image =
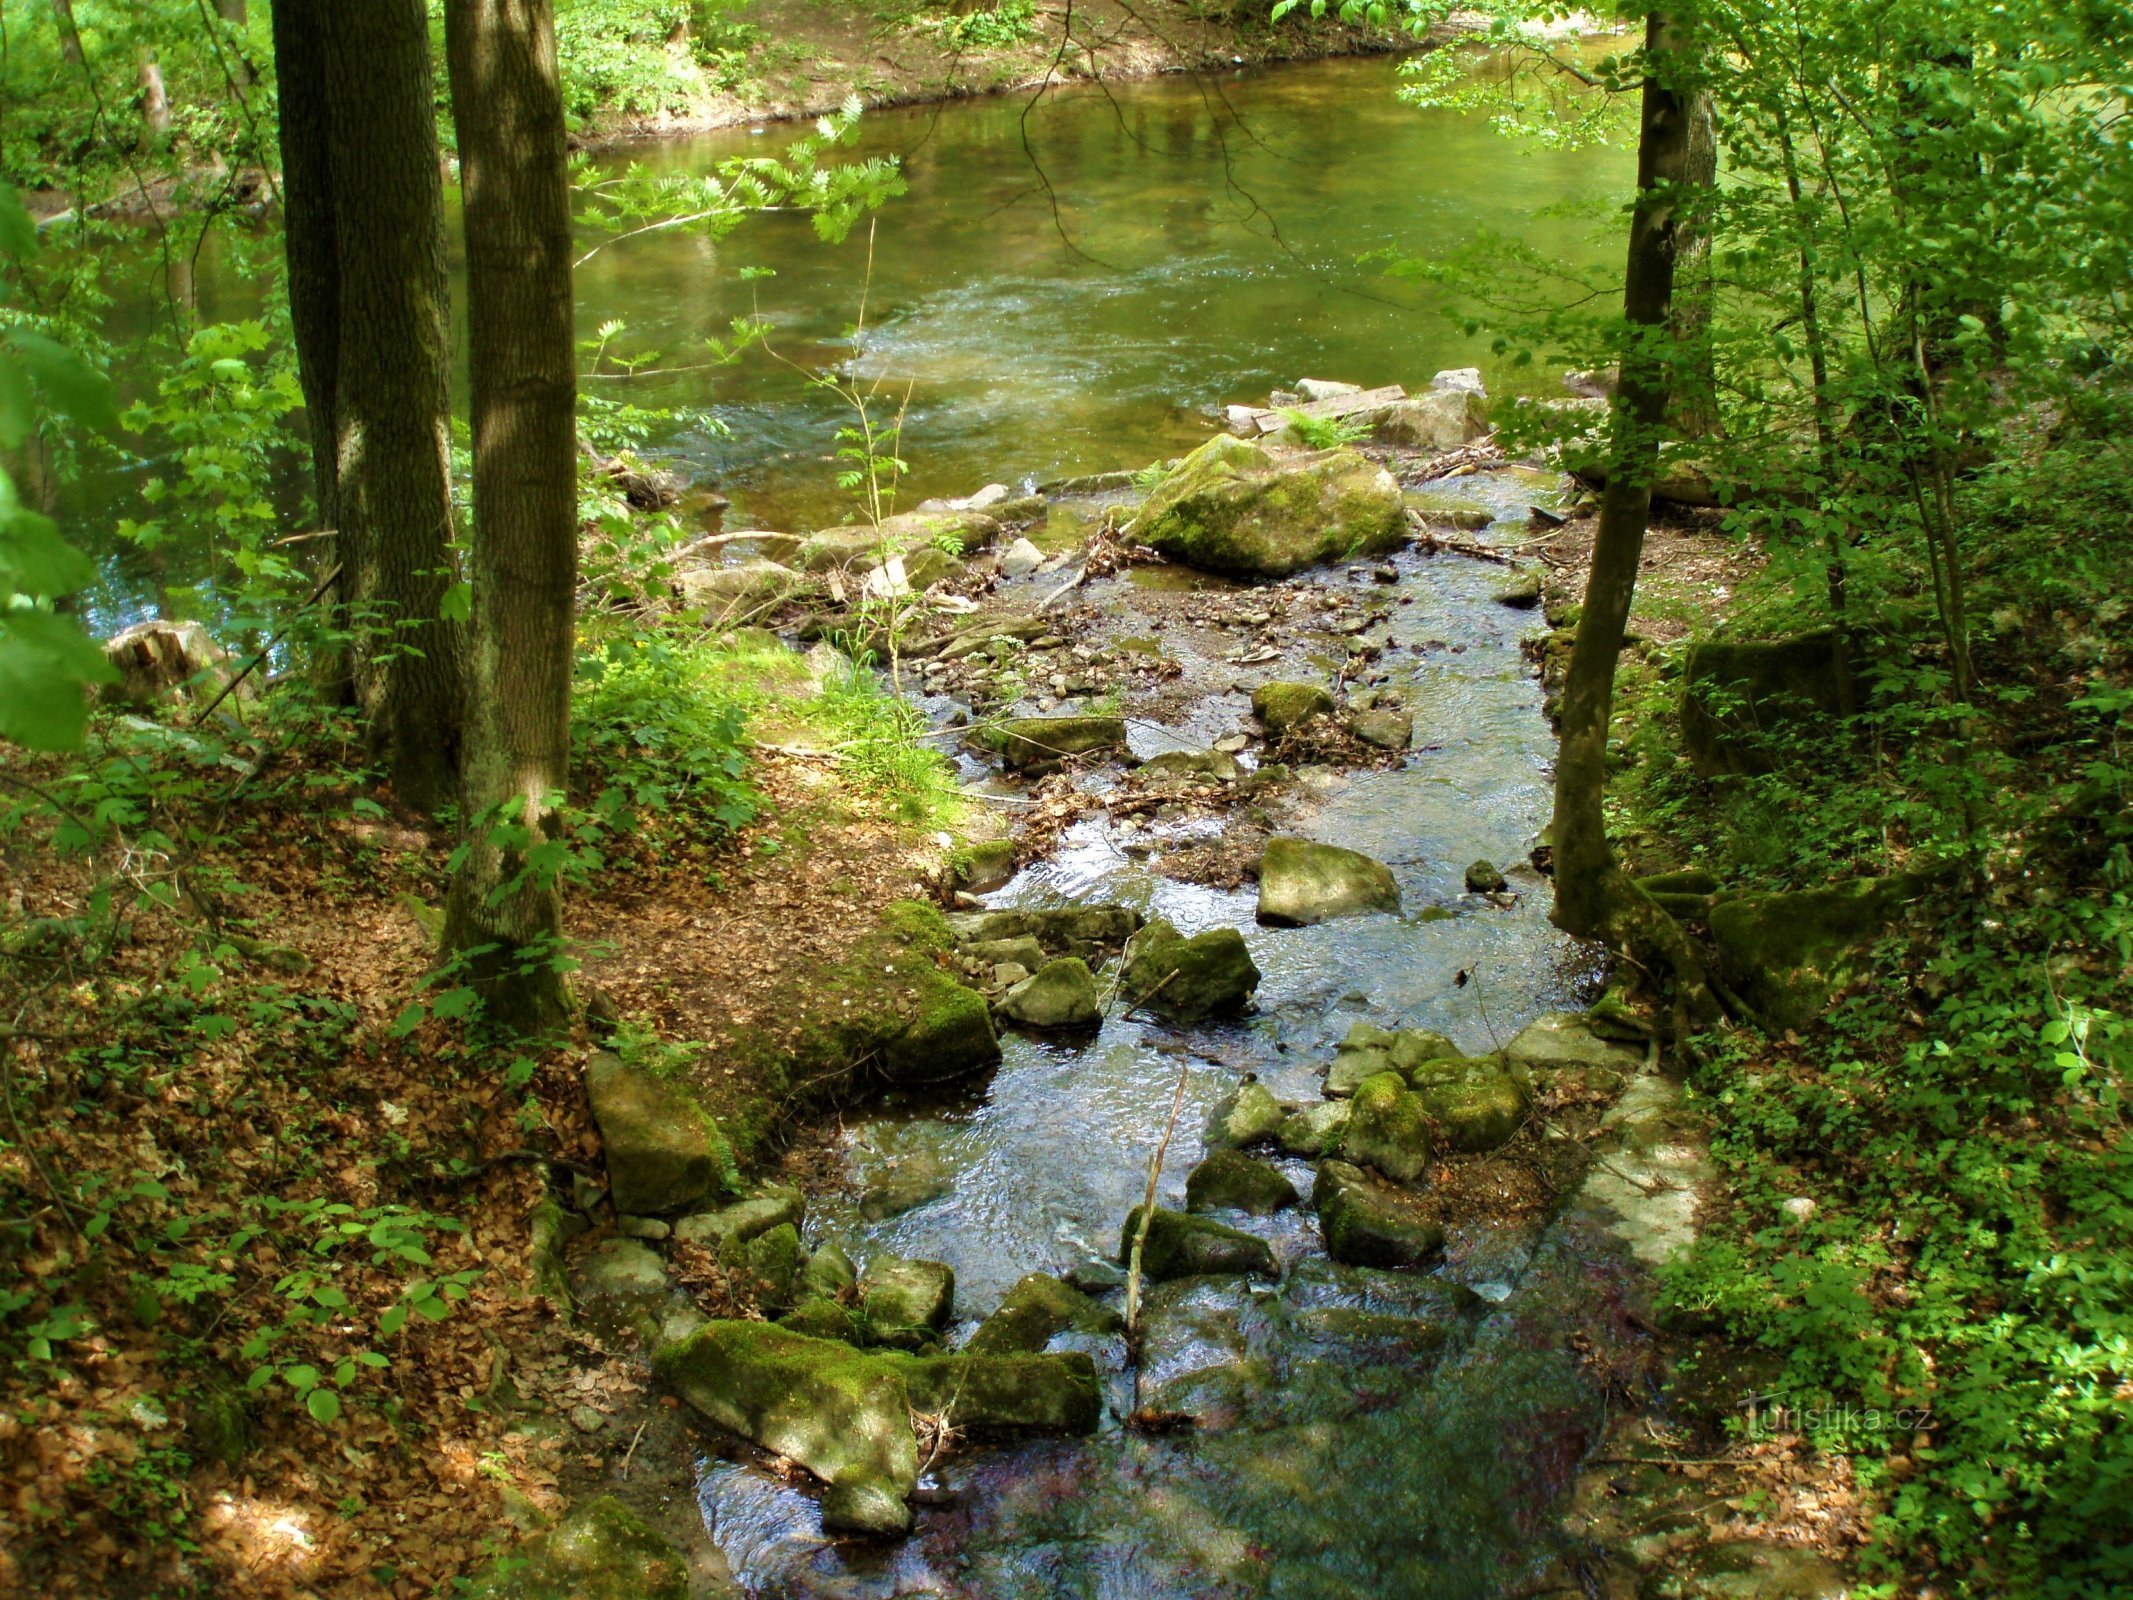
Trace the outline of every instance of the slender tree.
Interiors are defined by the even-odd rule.
[[[577,548],[575,410],[570,221],[564,121],[550,0],[450,0],[446,10],[447,61],[461,157],[468,278],[474,469],[473,597],[465,771],[469,824],[447,908],[447,944],[471,958],[496,1023],[529,1032],[563,1016],[568,999],[554,956],[561,925],[560,890],[546,845],[557,831],[556,804],[567,782]]]
[[[1556,886],[1555,923],[1574,935],[1602,938],[1671,967],[1691,1015],[1709,1016],[1715,1009],[1700,957],[1680,926],[1635,885],[1614,861],[1607,836],[1604,799],[1614,677],[1638,574],[1662,436],[1666,430],[1677,346],[1671,325],[1679,230],[1688,179],[1692,124],[1688,62],[1675,16],[1655,12],[1647,19],[1636,195],[1631,218],[1624,289],[1625,340],[1612,412],[1609,473],[1603,494],[1587,586],[1564,688],[1553,831]]]
[[[1712,328],[1715,288],[1711,262],[1711,205],[1715,198],[1719,151],[1713,96],[1699,88],[1683,97],[1687,142],[1684,156],[1682,218],[1677,231],[1675,282],[1670,316],[1679,353],[1669,412],[1673,431],[1684,439],[1701,439],[1716,434],[1720,424]]]
[[[449,482],[448,279],[429,34],[424,0],[370,0],[359,6],[319,0],[274,0],[273,23],[278,67],[290,293],[322,524],[336,530],[344,614],[356,624],[347,677],[401,798],[431,809],[455,798],[464,690],[460,630],[443,615],[454,572]]]

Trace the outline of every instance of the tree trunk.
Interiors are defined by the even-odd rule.
[[[77,23],[73,11],[71,0],[50,0],[59,36],[63,59],[71,65],[79,66],[85,59]]]
[[[1680,209],[1688,176],[1691,124],[1677,39],[1666,13],[1648,18],[1637,180],[1627,256],[1624,302],[1627,335],[1613,407],[1609,471],[1599,515],[1588,585],[1564,684],[1553,832],[1557,925],[1575,936],[1601,937],[1672,968],[1688,1008],[1700,1019],[1714,1013],[1700,957],[1679,926],[1614,864],[1606,832],[1604,801],[1613,680],[1634,592],[1667,413],[1675,353],[1670,325]]]
[[[169,143],[171,129],[171,112],[163,73],[158,59],[152,51],[146,51],[140,56],[138,75],[143,130],[141,148],[147,152],[160,151]]]
[[[218,15],[225,21],[239,28],[244,27],[248,22],[247,0],[216,0],[215,8]]]
[[[1683,216],[1677,232],[1675,281],[1671,318],[1677,354],[1670,415],[1673,431],[1683,439],[1705,439],[1718,432],[1719,419],[1714,350],[1711,341],[1714,287],[1710,256],[1712,239],[1708,209],[1715,196],[1718,151],[1713,100],[1708,91],[1696,90],[1685,96],[1687,141],[1683,179]]]
[[[568,997],[557,961],[562,899],[555,873],[528,861],[528,850],[560,829],[555,807],[567,784],[577,542],[571,244],[564,126],[550,0],[449,0],[446,13],[448,71],[459,134],[464,199],[474,462],[473,600],[466,758],[468,834],[447,907],[447,947],[470,957],[493,1023],[520,1033],[549,1026],[567,1014]]]
[[[464,699],[463,644],[459,628],[442,617],[444,598],[456,576],[450,547],[448,282],[427,17],[422,0],[376,0],[361,6],[277,0],[274,19],[282,105],[281,129],[291,297],[322,525],[336,529],[342,615],[355,632],[347,667],[351,687],[401,800],[430,811],[456,798]]]

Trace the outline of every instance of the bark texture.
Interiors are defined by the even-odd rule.
[[[449,474],[449,290],[428,28],[423,0],[372,0],[362,5],[276,0],[274,19],[283,111],[281,128],[292,306],[322,522],[336,530],[343,614],[355,630],[348,677],[401,799],[429,810],[455,799],[464,692],[462,631],[440,615],[446,592],[454,581]]]
[[[549,0],[450,0],[446,13],[448,67],[459,135],[465,215],[474,465],[473,601],[465,771],[470,832],[447,907],[447,942],[471,957],[495,1022],[520,1033],[548,1026],[566,1014],[568,994],[552,960],[561,927],[561,896],[552,874],[526,871],[529,848],[554,835],[555,805],[567,783],[577,548],[574,348],[565,128]]]
[[[1689,173],[1691,118],[1676,34],[1666,13],[1648,18],[1637,179],[1626,265],[1624,305],[1628,334],[1613,406],[1609,474],[1601,504],[1588,584],[1564,687],[1553,831],[1556,896],[1553,921],[1572,935],[1601,938],[1672,968],[1690,1010],[1701,1017],[1715,1011],[1700,957],[1682,929],[1627,877],[1614,862],[1606,830],[1604,802],[1613,683],[1634,592],[1668,410],[1677,350],[1670,323],[1682,202]]]
[[[1714,103],[1709,91],[1696,90],[1683,96],[1687,140],[1683,168],[1682,221],[1677,231],[1675,281],[1670,315],[1678,351],[1670,410],[1672,430],[1683,439],[1706,438],[1718,432],[1719,419],[1714,350],[1711,329],[1715,288],[1711,263],[1711,231],[1708,207],[1715,194],[1718,164],[1718,146]]]

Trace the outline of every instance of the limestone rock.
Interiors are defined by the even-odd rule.
[[[715,1254],[723,1254],[729,1245],[744,1244],[777,1227],[789,1224],[797,1227],[804,1217],[804,1199],[799,1189],[788,1186],[766,1186],[750,1197],[720,1210],[685,1216],[672,1226],[675,1241],[704,1246]]]
[[[1299,1195],[1286,1177],[1272,1165],[1230,1149],[1215,1149],[1189,1174],[1186,1187],[1187,1211],[1238,1210],[1256,1216],[1268,1215],[1299,1202]]]
[[[1275,837],[1268,841],[1261,861],[1257,915],[1260,922],[1284,926],[1307,926],[1341,916],[1399,909],[1400,893],[1391,873],[1384,865],[1359,852],[1291,837]]]
[[[575,1507],[560,1524],[524,1543],[474,1582],[468,1600],[689,1600],[689,1565],[680,1553],[613,1496],[600,1496]]]
[[[1329,1255],[1338,1261],[1357,1266],[1403,1268],[1427,1266],[1441,1254],[1444,1240],[1443,1227],[1419,1213],[1414,1196],[1371,1179],[1363,1170],[1346,1161],[1328,1160],[1321,1162],[1312,1195]]]
[[[998,521],[980,509],[935,512],[919,511],[884,518],[878,529],[866,524],[840,526],[818,532],[801,545],[796,559],[808,571],[848,565],[877,566],[892,552],[907,556],[925,547],[964,555],[991,546],[1002,530]]]
[[[1233,754],[1218,750],[1204,751],[1173,751],[1160,753],[1141,764],[1137,771],[1142,778],[1210,779],[1223,783],[1236,783],[1240,771]]]
[[[1217,1102],[1210,1115],[1203,1142],[1211,1149],[1236,1149],[1271,1139],[1288,1115],[1266,1088],[1255,1080],[1243,1084]]]
[[[1341,1158],[1353,1165],[1373,1167],[1395,1182],[1412,1185],[1425,1174],[1433,1151],[1429,1120],[1422,1104],[1397,1073],[1386,1072],[1365,1080],[1354,1093],[1352,1113],[1341,1144]]]
[[[1064,957],[1046,963],[1038,972],[1012,987],[997,1003],[999,1014],[1010,1021],[1035,1030],[1085,1028],[1099,1024],[1102,1017],[1095,980],[1086,963],[1077,957]]]
[[[1157,920],[1135,934],[1125,952],[1121,982],[1130,1001],[1172,1018],[1193,1019],[1237,1013],[1247,1005],[1261,978],[1240,933],[1230,928],[1210,928],[1188,939],[1166,920]]]
[[[1642,1070],[1645,1052],[1596,1035],[1585,1017],[1577,1013],[1555,1013],[1542,1016],[1526,1026],[1504,1047],[1503,1056],[1511,1067],[1533,1073],[1592,1068],[1600,1068],[1626,1075]]]
[[[1775,641],[1701,641],[1689,649],[1684,664],[1680,715],[1684,748],[1699,777],[1768,772],[1774,763],[1773,738],[1835,714],[1839,706],[1837,667],[1838,637],[1832,629]]]
[[[1373,437],[1380,442],[1436,453],[1454,451],[1487,435],[1489,429],[1487,399],[1474,389],[1437,389],[1393,403],[1373,417]]]
[[[592,1245],[576,1263],[573,1273],[573,1298],[579,1302],[651,1300],[664,1297],[671,1285],[661,1254],[642,1242],[611,1236]]]
[[[1707,913],[1722,976],[1772,1026],[1781,1030],[1803,1027],[1823,1010],[1831,994],[1862,970],[1868,950],[1922,891],[1923,881],[1906,873],[1878,879],[1861,879],[1807,891],[1744,895],[1714,902]]]
[[[1184,458],[1145,502],[1136,527],[1139,538],[1160,552],[1202,570],[1284,576],[1319,562],[1395,549],[1406,536],[1399,487],[1387,471],[1350,450],[1333,450],[1277,461],[1263,447],[1223,434]]]
[[[1251,706],[1269,736],[1277,738],[1314,716],[1331,713],[1336,705],[1332,694],[1321,684],[1276,681],[1261,685],[1252,691]]]
[[[721,1179],[721,1141],[711,1120],[682,1088],[608,1052],[595,1053],[585,1071],[586,1090],[605,1151],[611,1198],[618,1212],[635,1215],[661,1215],[681,1211],[701,1201]]]
[[[1042,550],[1026,537],[1017,537],[1000,557],[1002,573],[1010,579],[1019,579],[1028,576],[1042,566],[1046,558]]]
[[[1530,1110],[1531,1095],[1519,1076],[1508,1070],[1500,1057],[1486,1056],[1463,1060],[1449,1059],[1429,1062],[1410,1074],[1409,1082],[1444,1146],[1468,1154],[1493,1150],[1513,1138]]]
[[[1124,1326],[1119,1312],[1055,1277],[1031,1272],[1016,1283],[995,1312],[982,1323],[965,1348],[968,1354],[998,1355],[1041,1352],[1053,1336],[1066,1330],[1099,1335],[1117,1332]]]
[[[803,580],[800,574],[774,561],[759,559],[728,566],[688,566],[675,573],[674,581],[684,607],[722,613],[776,600],[797,592]]]
[[[952,1315],[955,1283],[953,1270],[942,1263],[883,1255],[872,1261],[860,1281],[861,1302],[874,1339],[878,1343],[915,1348],[935,1340]]]
[[[1153,1214],[1142,1256],[1143,1277],[1153,1282],[1198,1275],[1275,1275],[1273,1252],[1263,1239],[1203,1217],[1159,1208]],[[1128,1267],[1143,1208],[1135,1207],[1129,1214],[1122,1232],[1118,1260]]]
[[[977,729],[971,736],[972,742],[999,755],[1006,767],[1033,775],[1058,769],[1068,758],[1081,755],[1124,752],[1127,748],[1125,724],[1119,716],[1076,716],[1012,718]]]
[[[1036,910],[1011,909],[955,915],[948,922],[966,952],[987,948],[991,941],[1031,939],[1036,942],[1040,956],[1075,954],[1096,968],[1108,953],[1118,951],[1143,924],[1141,913],[1127,906],[1092,904]],[[1018,954],[1009,953],[991,959],[1022,959]]]
[[[1327,1101],[1302,1109],[1286,1118],[1276,1134],[1276,1142],[1283,1153],[1308,1158],[1316,1158],[1339,1148],[1352,1112],[1352,1105],[1344,1099]]]

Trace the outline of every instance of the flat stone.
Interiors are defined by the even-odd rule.
[[[673,1227],[673,1237],[679,1242],[705,1246],[717,1255],[728,1243],[745,1243],[771,1229],[789,1223],[797,1226],[804,1220],[804,1197],[796,1187],[775,1186],[765,1188],[755,1196],[719,1210],[682,1217]]]
[[[861,1302],[875,1342],[913,1348],[935,1340],[953,1312],[955,1281],[953,1270],[943,1263],[885,1255],[874,1258],[859,1282]]]
[[[1257,915],[1261,922],[1284,926],[1306,926],[1343,916],[1400,909],[1400,893],[1388,867],[1359,852],[1297,838],[1276,836],[1268,841],[1261,861]]]
[[[1412,743],[1415,719],[1407,713],[1388,709],[1368,709],[1353,712],[1348,720],[1349,730],[1358,740],[1373,747],[1393,751],[1404,750]]]

